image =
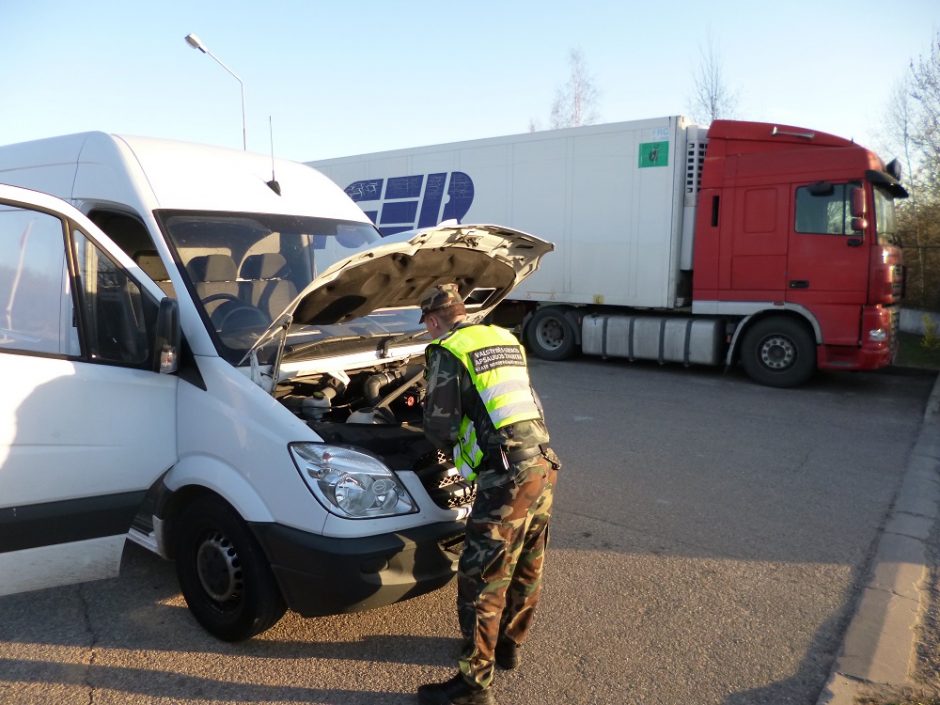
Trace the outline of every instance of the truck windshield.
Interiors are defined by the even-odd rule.
[[[891,195],[876,186],[874,190],[874,212],[876,223],[876,230],[879,245],[893,245],[898,244],[894,200]]]
[[[257,339],[315,277],[330,265],[381,239],[373,224],[319,218],[272,214],[175,211],[157,211],[155,215],[174,248],[183,269],[182,273],[205,322],[215,334],[220,353],[227,360],[237,362]]]

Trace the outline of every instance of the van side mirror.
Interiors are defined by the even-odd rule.
[[[863,188],[856,186],[851,189],[850,194],[850,202],[851,216],[855,219],[860,219],[865,217],[866,213],[866,209],[865,192]],[[861,229],[854,227],[854,219],[853,222],[853,229]]]
[[[153,354],[152,367],[153,371],[163,374],[171,374],[177,371],[181,336],[179,309],[177,299],[166,297],[160,301],[153,344]]]
[[[853,217],[851,219],[850,226],[853,232],[861,232],[865,230],[868,226],[868,222],[866,218],[862,217]]]

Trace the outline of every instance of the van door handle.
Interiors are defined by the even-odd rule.
[[[794,289],[808,289],[810,285],[809,280],[791,280],[789,283],[789,288]]]
[[[856,238],[855,237],[847,239],[847,245],[850,247],[858,247],[862,246],[863,242],[863,238]]]

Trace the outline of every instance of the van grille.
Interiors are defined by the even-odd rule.
[[[476,493],[476,483],[469,483],[462,478],[456,470],[450,460],[443,452],[438,450],[427,454],[419,458],[415,465],[415,470],[429,496],[436,505],[444,509],[455,509],[473,504]]]

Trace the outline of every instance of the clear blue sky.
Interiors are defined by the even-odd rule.
[[[926,0],[886,3],[880,0],[790,0],[786,2],[683,2],[480,0],[462,3],[439,0],[282,1],[202,0],[104,1],[0,0],[0,142],[7,143],[93,129],[242,147],[239,83],[209,57],[185,45],[184,36],[192,32],[245,82],[249,150],[269,151],[268,118],[272,117],[276,155],[302,161],[397,148],[525,132],[533,119],[546,128],[555,92],[567,79],[569,49],[580,47],[600,95],[597,107],[603,122],[688,113],[694,72],[710,39],[719,52],[727,85],[739,93],[736,117],[792,124],[838,134],[878,149],[891,91],[904,75],[912,58],[927,53],[940,25],[940,1]]]

